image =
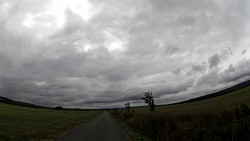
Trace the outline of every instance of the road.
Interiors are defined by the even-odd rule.
[[[127,141],[129,140],[125,134],[120,128],[117,124],[109,114],[108,112],[104,112],[104,113],[95,119],[86,124],[81,127],[74,130],[55,140],[56,141]]]

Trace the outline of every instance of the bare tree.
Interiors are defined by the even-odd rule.
[[[125,104],[126,108],[126,111],[130,112],[130,103],[129,102]]]
[[[153,97],[151,92],[146,92],[144,93],[145,97],[141,98],[142,99],[144,100],[146,104],[148,104],[150,111],[153,112],[155,111],[155,106]]]

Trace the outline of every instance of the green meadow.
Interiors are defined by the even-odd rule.
[[[102,112],[98,111],[76,111],[45,109],[30,108],[26,107],[22,107],[11,105],[0,103],[0,140],[3,141],[9,140],[12,141],[17,141],[21,140],[26,141],[35,141],[40,140],[44,141],[48,140],[52,140],[70,131],[80,125],[86,123],[97,116]]]
[[[224,95],[200,101],[180,104],[160,106],[156,107],[156,111],[153,113],[150,112],[147,107],[141,108],[132,108],[131,112],[121,111],[115,112],[111,112],[114,117],[116,118],[120,125],[125,131],[132,140],[149,140],[180,141],[184,140],[187,141],[211,141],[209,140],[218,141],[226,141],[230,140],[235,141],[250,141],[250,87],[247,87],[240,90]]]
[[[159,106],[156,108],[156,112],[163,113],[179,114],[186,113],[190,113],[194,114],[197,113],[201,113],[205,112],[205,113],[209,111],[214,112],[219,112],[220,110],[231,109],[235,107],[244,103],[250,106],[250,87],[247,87],[242,89],[231,93],[216,97],[200,101],[173,105]],[[148,112],[148,108],[137,108],[139,109],[134,109],[138,112]]]

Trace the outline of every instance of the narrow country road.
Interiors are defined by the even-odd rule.
[[[104,113],[95,119],[86,124],[79,128],[74,130],[55,140],[56,141],[127,141],[129,140],[125,134],[119,127],[109,114],[108,112],[104,112]]]

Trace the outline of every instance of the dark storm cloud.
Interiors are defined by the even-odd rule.
[[[98,1],[94,0],[88,1],[92,8],[93,13],[89,19],[84,18],[82,13],[72,7],[72,2],[67,1],[68,5],[63,9],[55,5],[53,1],[34,1],[30,0],[16,1],[1,0],[0,6],[0,95],[22,101],[51,106],[82,107],[94,108],[107,107],[123,107],[125,102],[129,101],[135,105],[142,105],[140,98],[147,91],[152,91],[157,103],[166,103],[183,100],[202,95],[213,90],[218,90],[249,78],[249,59],[247,49],[243,48],[249,45],[248,37],[250,33],[249,26],[249,11],[246,7],[250,4],[245,0],[236,1],[232,0],[224,2],[213,0],[193,0],[189,1],[177,0],[168,0],[118,1],[112,0]]]

